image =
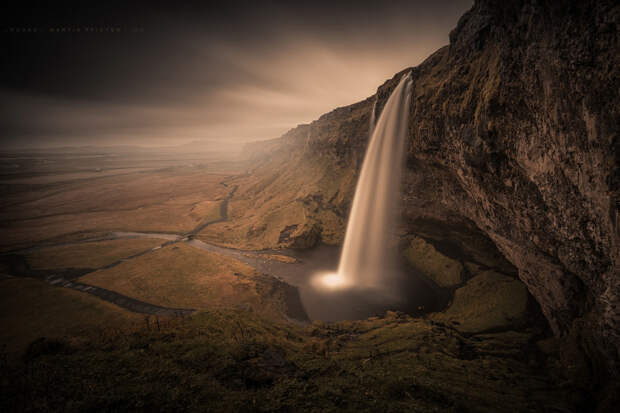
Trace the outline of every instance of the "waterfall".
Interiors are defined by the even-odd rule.
[[[390,255],[389,250],[390,234],[394,224],[394,214],[399,197],[402,158],[407,132],[411,89],[413,81],[410,72],[402,76],[399,83],[390,96],[372,131],[372,135],[365,156],[357,184],[345,235],[343,248],[337,273],[323,275],[319,280],[322,285],[332,288],[356,287],[365,288],[382,288],[387,280],[386,268]],[[374,108],[370,117],[374,118]]]
[[[374,130],[375,125],[376,109],[377,102],[378,98],[376,96],[370,115],[369,135],[371,137]]]

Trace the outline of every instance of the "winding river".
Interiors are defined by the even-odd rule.
[[[397,296],[380,294],[375,290],[354,289],[336,290],[319,289],[312,285],[311,280],[317,273],[337,270],[341,247],[321,245],[305,250],[265,250],[259,251],[228,248],[206,243],[193,237],[210,224],[227,220],[227,206],[236,189],[234,186],[221,204],[220,218],[214,221],[202,223],[191,231],[181,234],[150,232],[114,232],[108,237],[82,240],[77,242],[38,246],[10,253],[17,254],[55,245],[65,245],[128,238],[148,238],[159,239],[163,241],[160,245],[93,270],[107,269],[137,257],[145,255],[168,245],[181,242],[198,249],[231,257],[254,268],[259,272],[270,275],[298,288],[301,300],[308,316],[312,320],[332,321],[361,319],[385,314],[386,310],[398,310],[413,315],[419,315],[438,310],[446,304],[445,295],[420,275],[416,273],[403,262],[395,262],[392,268],[385,268],[385,271],[399,276],[390,278],[399,284],[390,289],[401,293]],[[49,274],[43,277],[50,284],[73,289],[91,294],[134,312],[157,315],[183,315],[191,313],[193,309],[166,308],[139,301],[112,291],[75,281],[73,278],[83,274],[68,277],[56,274]],[[293,257],[285,262],[278,260],[278,256]]]
[[[438,292],[418,274],[407,268],[405,263],[400,262],[385,270],[400,274],[398,289],[403,293],[397,297],[378,294],[376,290],[358,290],[332,291],[315,288],[310,281],[317,272],[333,271],[337,268],[341,248],[323,244],[307,250],[264,250],[258,251],[227,248],[203,242],[190,236],[152,233],[115,232],[115,238],[159,238],[169,240],[164,246],[176,242],[182,242],[195,248],[231,257],[248,265],[260,272],[268,274],[298,288],[302,302],[310,319],[315,320],[332,321],[360,319],[383,314],[388,310],[399,310],[415,316],[440,309],[442,305]],[[276,259],[267,259],[268,255],[277,255],[295,258],[295,262],[282,262]]]

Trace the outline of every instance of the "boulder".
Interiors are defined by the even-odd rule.
[[[450,258],[442,254],[438,251],[429,243],[419,237],[415,237],[405,251],[404,254],[410,264],[416,269],[432,280],[439,286],[448,288],[457,286],[461,284],[463,280],[463,265],[458,261]]]
[[[431,315],[432,319],[451,325],[461,332],[476,333],[508,329],[519,325],[525,318],[528,300],[528,293],[524,284],[520,281],[494,271],[485,271],[469,280],[463,287],[456,289],[452,304],[444,312]]]

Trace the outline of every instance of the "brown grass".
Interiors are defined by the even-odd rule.
[[[98,178],[115,175],[124,175],[132,173],[147,171],[155,168],[120,168],[101,171],[75,172],[40,175],[14,179],[4,179],[0,180],[0,184],[16,184],[37,185],[71,181],[93,178]]]
[[[9,353],[22,351],[28,343],[39,337],[56,338],[62,337],[66,334],[72,334],[86,328],[127,327],[143,320],[141,315],[132,313],[84,293],[63,288],[51,286],[42,281],[31,279],[14,278],[0,281],[0,335],[0,342],[6,345]]]
[[[199,238],[206,241],[232,247],[253,249],[274,248],[285,246],[280,241],[280,234],[287,226],[298,225],[291,234],[291,238],[302,236],[317,225],[322,229],[321,238],[324,243],[338,244],[344,232],[344,220],[331,210],[323,208],[329,203],[333,205],[347,205],[351,195],[352,182],[355,178],[353,171],[333,167],[320,160],[299,160],[295,168],[290,168],[290,163],[282,162],[275,161],[257,169],[248,176],[240,176],[230,181],[228,185],[237,185],[238,189],[231,201],[228,210],[228,221],[208,226],[199,234]],[[317,195],[323,198],[320,205],[312,197]]]
[[[36,269],[88,268],[99,268],[125,258],[160,245],[164,241],[153,239],[120,239],[115,240],[49,247],[35,251],[27,255],[26,258],[31,268]]]
[[[217,254],[199,250],[187,245],[180,243],[171,245],[106,270],[97,271],[80,278],[83,282],[112,290],[136,299],[163,306],[170,307],[192,308],[202,310],[235,307],[241,305],[248,305],[258,312],[270,315],[277,315],[278,304],[263,298],[257,288],[256,273],[252,268],[231,258]]]
[[[73,183],[55,191],[45,187],[40,190],[23,193],[23,201],[0,209],[0,221],[4,221],[3,236],[0,240],[0,249],[5,250],[29,246],[45,240],[66,238],[79,233],[121,231],[187,232],[203,222],[219,217],[219,202],[227,196],[231,189],[220,184],[227,176],[194,169],[175,169],[148,173],[140,173],[123,176],[111,176],[92,181]],[[20,198],[13,193],[13,201]],[[35,196],[39,191],[40,197]]]

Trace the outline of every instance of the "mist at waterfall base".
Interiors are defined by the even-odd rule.
[[[328,295],[337,306],[358,306],[361,311],[349,311],[349,316],[372,315],[377,312],[392,309],[404,310],[416,312],[423,311],[429,302],[417,292],[429,293],[429,288],[424,286],[406,271],[402,262],[394,252],[397,248],[397,240],[394,234],[396,218],[399,208],[399,193],[404,147],[406,142],[412,82],[411,73],[406,73],[401,79],[387,101],[376,124],[371,126],[371,136],[356,188],[337,271],[322,271],[314,274],[311,284],[315,291]],[[331,318],[342,318],[344,311],[335,309],[340,316],[334,314]],[[420,299],[412,301],[411,293]],[[411,291],[412,287],[423,291]],[[304,303],[308,307],[308,296]]]

